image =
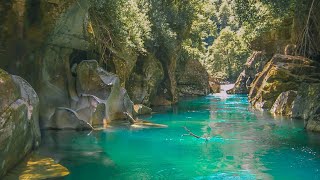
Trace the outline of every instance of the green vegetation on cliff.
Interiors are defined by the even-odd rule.
[[[90,17],[93,23],[93,34],[95,42],[99,49],[102,59],[108,59],[110,52],[130,56],[134,54],[135,56],[144,55],[147,53],[154,53],[159,60],[169,65],[180,63],[187,59],[195,59],[201,61],[208,71],[210,75],[216,78],[234,81],[240,73],[244,64],[252,51],[258,49],[255,42],[266,36],[266,34],[275,33],[275,29],[281,29],[288,21],[292,22],[298,2],[295,0],[281,2],[274,0],[249,1],[243,0],[203,0],[181,1],[165,0],[161,1],[149,0],[133,0],[127,1],[121,0],[113,1],[91,0],[94,5],[91,9]],[[170,73],[165,73],[170,79]]]

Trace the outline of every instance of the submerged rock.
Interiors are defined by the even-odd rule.
[[[31,150],[39,146],[41,138],[40,133],[38,117],[39,117],[39,98],[33,89],[25,80],[20,77],[11,75],[0,69],[0,106],[1,104],[0,118],[0,177],[2,176],[18,162],[22,160]]]
[[[316,132],[320,132],[320,117],[317,117],[317,119],[310,119],[307,123],[306,129],[310,131]]]
[[[25,180],[37,180],[41,179],[60,178],[66,176],[70,173],[67,168],[55,162],[54,159],[53,159],[49,157],[45,157],[34,153],[29,157],[28,157],[14,168],[13,171],[8,173],[4,178],[6,180],[14,179]]]

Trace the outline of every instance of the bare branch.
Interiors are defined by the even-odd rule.
[[[207,142],[210,138],[209,137],[199,136],[190,131],[186,126],[183,126],[183,128],[190,134],[184,134],[181,136],[192,136],[198,139],[205,139]]]

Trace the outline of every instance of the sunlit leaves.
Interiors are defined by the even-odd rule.
[[[97,38],[106,37],[111,39],[107,45],[112,47],[115,46],[120,48],[126,47],[134,49],[141,52],[145,52],[144,44],[145,40],[151,38],[151,24],[147,16],[148,8],[148,4],[138,4],[141,2],[138,0],[91,0],[94,5],[91,10],[91,18],[95,20],[96,30],[100,32]]]
[[[249,55],[250,51],[246,44],[244,42],[241,35],[231,30],[230,27],[226,27],[220,32],[220,36],[216,39],[211,47],[210,47],[206,61],[206,63],[211,74],[215,77],[225,79],[229,79],[234,80],[241,70],[246,59]]]

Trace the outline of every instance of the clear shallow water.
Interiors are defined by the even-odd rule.
[[[157,114],[144,118],[151,121],[168,125],[167,129],[125,129],[103,130],[95,132],[83,132],[65,131],[57,132],[51,131],[45,132],[40,153],[50,156],[70,170],[71,174],[63,179],[174,179],[268,179],[320,179],[320,135],[304,132],[302,121],[295,121],[281,118],[275,119],[268,114],[250,110],[246,96],[233,95],[229,96],[221,96],[213,95],[200,98],[183,100],[176,107],[159,109]],[[212,138],[208,141],[188,136],[181,136],[187,132],[181,126],[186,126],[197,135],[206,135]]]

